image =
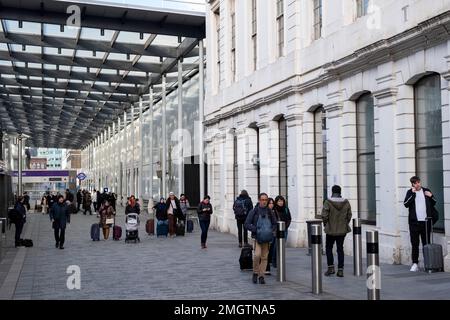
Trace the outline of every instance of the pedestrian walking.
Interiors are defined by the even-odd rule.
[[[80,211],[80,208],[82,204],[83,197],[81,189],[79,189],[76,195],[77,203],[77,212]]]
[[[178,199],[175,195],[174,192],[170,192],[169,197],[166,202],[167,211],[169,223],[169,233],[170,237],[174,237],[176,232],[176,229],[177,221],[180,217],[181,219],[181,210],[180,203]]]
[[[183,217],[183,220],[186,220],[188,210],[190,206],[189,202],[185,194],[181,194],[180,197],[180,206]]]
[[[410,177],[411,188],[407,191],[404,202],[404,206],[409,210],[408,220],[412,250],[411,256],[412,258],[412,265],[410,271],[415,272],[419,271],[419,249],[420,239],[422,242],[422,246],[424,246],[430,242],[429,236],[426,235],[426,227],[431,230],[432,226],[431,223],[436,223],[438,219],[438,214],[435,208],[436,201],[430,189],[422,187],[420,178],[417,176]],[[432,221],[428,223],[428,227],[426,225],[427,216]]]
[[[125,209],[125,214],[134,213],[140,214],[140,206],[138,202],[136,200],[134,195],[132,195],[128,198],[128,202],[127,205]]]
[[[271,266],[272,258],[274,254],[274,247],[276,244],[276,237],[274,236],[269,248],[269,251],[267,264],[266,268],[265,275],[271,275]],[[277,220],[278,222],[277,216],[275,210],[275,201],[273,198],[269,198],[268,201],[268,207],[271,211]],[[274,267],[276,267],[275,264]]]
[[[83,199],[84,205],[84,215],[86,215],[88,211],[90,215],[92,215],[92,211],[91,207],[92,205],[92,201],[91,196],[89,192],[85,192]]]
[[[109,200],[105,200],[102,205],[99,212],[100,216],[100,224],[102,227],[104,238],[104,240],[108,240],[110,232],[110,229],[114,223],[114,219],[115,213],[111,205],[110,204]]]
[[[167,225],[167,228],[169,224],[168,219],[166,202],[163,196],[160,199],[160,202],[154,205],[153,209],[155,210],[155,214],[157,221],[157,225]]]
[[[41,200],[42,210],[42,214],[44,215],[48,213],[48,199],[46,194],[44,194]]]
[[[94,189],[91,195],[91,198],[93,203],[94,211],[98,212],[97,211],[97,191],[98,190]],[[98,218],[98,215],[97,216]]]
[[[233,210],[235,217],[237,225],[238,230],[238,234],[239,248],[242,248],[243,244],[248,246],[248,231],[245,226],[245,222],[247,218],[248,213],[253,209],[253,203],[246,190],[242,190],[240,194],[236,199],[233,205]]]
[[[276,226],[276,220],[272,210],[268,208],[268,195],[265,193],[260,193],[258,197],[258,205],[249,212],[245,224],[246,228],[252,232],[252,237],[254,240],[253,274],[252,279],[255,284],[259,281],[260,284],[265,284],[264,274],[266,270],[270,244],[275,234]]]
[[[287,242],[288,232],[289,228],[292,220],[290,211],[283,196],[280,195],[275,198],[274,203],[274,211],[276,220],[285,222],[286,231],[285,232],[285,239]],[[268,264],[272,264],[273,267],[277,268],[276,255],[276,238],[274,237],[270,248]]]
[[[328,269],[325,273],[325,276],[330,276],[335,274],[335,270],[333,252],[334,243],[336,242],[338,261],[338,270],[336,275],[339,277],[343,277],[344,263],[344,242],[346,234],[351,231],[349,224],[352,217],[351,206],[348,200],[342,197],[341,192],[341,187],[335,184],[332,188],[332,194],[331,198],[324,201],[322,212],[322,218],[325,229],[326,237],[326,252]]]
[[[210,202],[210,198],[207,194],[207,196],[205,196],[203,200],[198,206],[197,212],[198,214],[201,231],[201,246],[202,250],[207,248],[207,244],[206,244],[208,232],[209,227],[211,218],[211,214],[213,214],[213,210],[212,206]]]
[[[267,260],[269,253],[269,247],[275,234],[276,220],[272,211],[267,206],[269,199],[267,193],[259,193],[258,200],[258,204],[249,213],[245,222],[245,226],[252,232],[252,237],[254,240],[253,272],[253,283],[265,284],[264,275],[267,265]]]
[[[56,203],[51,207],[50,212],[50,219],[52,223],[52,227],[54,230],[55,243],[55,247],[60,249],[64,249],[65,237],[65,231],[66,227],[70,222],[70,212],[67,204],[65,203],[64,196],[59,195]]]

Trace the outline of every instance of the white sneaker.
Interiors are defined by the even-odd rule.
[[[419,271],[419,267],[418,264],[414,263],[411,268],[410,271],[413,272],[417,272]]]

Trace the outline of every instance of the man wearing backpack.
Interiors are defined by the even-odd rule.
[[[252,232],[252,238],[255,239],[254,244],[253,273],[253,283],[257,283],[259,279],[259,284],[265,284],[264,275],[266,269],[269,251],[269,246],[276,230],[276,220],[273,214],[267,205],[268,203],[268,196],[265,192],[258,195],[259,204],[254,209],[250,211],[245,222],[245,227]]]
[[[233,205],[233,209],[235,217],[237,223],[239,243],[239,246],[241,249],[243,245],[242,241],[244,238],[244,245],[248,245],[248,234],[247,229],[245,226],[245,222],[248,214],[253,208],[253,203],[246,190],[242,190],[240,194],[235,201]]]

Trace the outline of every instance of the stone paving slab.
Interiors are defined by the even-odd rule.
[[[300,299],[317,300],[353,299],[366,300],[366,277],[353,277],[352,272],[352,257],[346,257],[345,278],[332,277],[323,279],[323,294],[317,297],[311,293],[311,263],[306,249],[287,248],[287,282],[280,284],[275,279],[276,268],[272,270],[273,275],[266,277],[266,285],[254,285],[251,281],[251,271],[240,271],[238,264],[239,250],[235,236],[210,230],[207,250],[200,249],[200,234],[197,227],[194,233],[172,239],[149,236],[144,231],[146,216],[141,217],[140,235],[141,243],[124,243],[125,229],[121,242],[112,240],[93,242],[89,238],[90,225],[98,220],[95,216],[73,215],[72,222],[67,229],[65,250],[55,249],[51,224],[47,215],[35,214],[29,216],[27,225],[28,235],[34,240],[34,248],[7,249],[8,259],[4,259],[0,265],[0,295],[2,299],[186,299],[214,300],[219,299],[254,299],[269,300],[276,299],[295,300]],[[450,299],[450,273],[409,273],[409,266],[393,265],[382,265],[382,299]],[[72,265],[79,266],[81,271],[81,290],[69,290],[66,285],[68,277],[67,268]],[[121,214],[116,221],[124,227],[124,218]],[[326,262],[323,255],[323,267],[325,272]],[[13,259],[12,251],[18,254]]]

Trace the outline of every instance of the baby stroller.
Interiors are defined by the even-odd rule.
[[[130,213],[126,215],[126,235],[125,242],[128,243],[129,241],[140,242],[138,230],[138,228],[140,224],[139,217],[137,213]]]

